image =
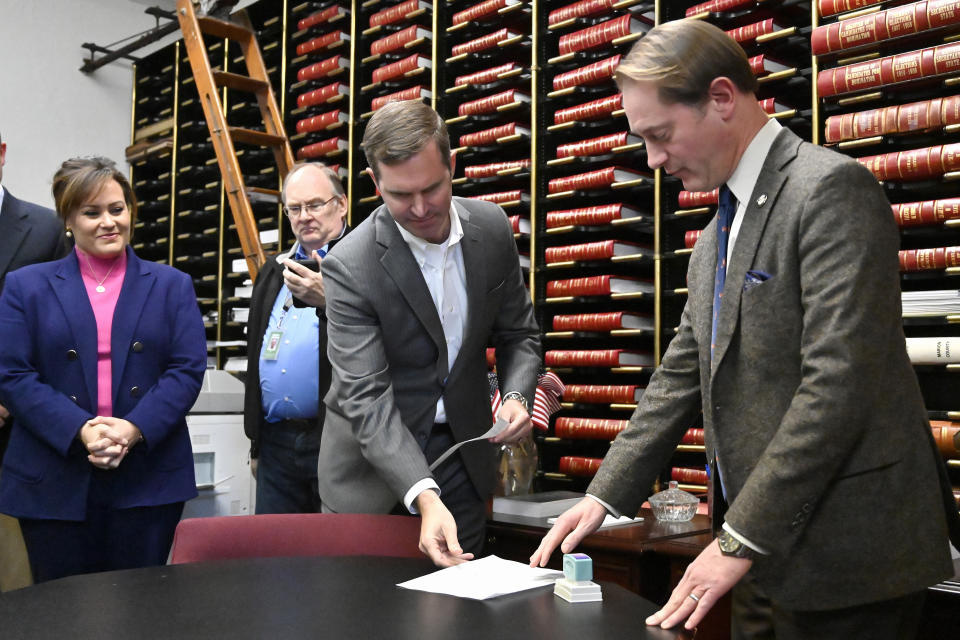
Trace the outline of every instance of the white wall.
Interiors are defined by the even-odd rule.
[[[52,176],[63,160],[77,155],[103,155],[113,159],[125,169],[124,150],[130,144],[132,72],[130,60],[117,60],[88,75],[78,71],[88,53],[80,44],[90,42],[105,46],[152,27],[155,19],[144,13],[145,5],[123,0],[0,0],[0,133],[7,146],[7,162],[3,169],[3,185],[20,198],[51,206],[50,184]],[[164,43],[180,37],[177,33],[166,37]],[[134,53],[141,56],[156,47]]]

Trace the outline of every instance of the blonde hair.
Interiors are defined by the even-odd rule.
[[[361,145],[369,166],[379,180],[380,164],[393,165],[403,162],[424,149],[431,140],[435,141],[446,166],[450,170],[450,142],[447,128],[443,120],[435,110],[418,99],[388,103],[374,113],[366,127]]]
[[[660,99],[667,104],[701,105],[707,98],[710,85],[716,77],[727,77],[743,93],[756,93],[758,85],[743,48],[720,28],[701,20],[684,19],[660,24],[637,41],[615,71],[614,79],[622,89],[623,81],[652,82],[657,86]]]
[[[131,216],[131,221],[136,220],[137,202],[132,188],[126,176],[117,169],[113,161],[103,157],[88,157],[86,158],[72,158],[63,162],[53,178],[52,189],[57,215],[65,223],[70,214],[83,205],[84,201],[95,194],[111,179],[117,182],[123,193],[124,199]]]

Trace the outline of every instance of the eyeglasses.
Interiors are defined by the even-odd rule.
[[[286,215],[291,218],[298,217],[306,213],[315,214],[321,213],[330,203],[338,199],[340,195],[335,195],[324,201],[314,201],[300,205],[284,206],[283,210]]]

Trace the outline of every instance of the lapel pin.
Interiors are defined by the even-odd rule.
[[[756,204],[758,207],[762,207],[764,205],[767,200],[767,196],[766,194],[762,194],[756,199]]]

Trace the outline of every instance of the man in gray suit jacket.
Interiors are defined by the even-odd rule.
[[[321,265],[327,296],[328,355],[333,368],[318,466],[319,491],[324,511],[383,513],[399,510],[422,515],[420,547],[437,565],[446,566],[472,558],[482,547],[485,523],[485,502],[494,487],[496,443],[516,441],[531,428],[526,399],[532,399],[540,360],[539,336],[528,292],[524,285],[512,230],[502,209],[490,203],[452,197],[453,160],[446,128],[438,113],[419,101],[390,103],[376,112],[365,129],[363,145],[372,178],[385,203],[333,248]],[[490,344],[496,348],[499,379],[504,402],[499,415],[510,425],[492,440],[469,443],[431,472],[428,466],[452,445],[480,436],[492,426],[484,349]]]
[[[688,272],[689,297],[678,330],[624,433],[615,440],[584,500],[560,518],[530,560],[543,565],[559,542],[567,552],[600,524],[606,511],[635,514],[659,471],[702,409],[708,460],[729,506],[718,537],[691,564],[666,605],[646,623],[693,628],[719,598],[733,586],[734,637],[819,638],[912,638],[919,620],[924,588],[951,574],[947,521],[956,517],[917,382],[905,350],[898,275],[898,236],[888,202],[873,176],[853,160],[804,142],[764,114],[755,98],[756,83],[742,48],[722,31],[702,21],[683,20],[659,26],[640,39],[616,72],[631,130],[644,138],[649,165],[681,178],[687,190],[729,189],[737,201],[731,205],[732,223],[720,234],[715,219],[706,227],[692,254]],[[725,281],[715,314],[715,284],[725,268]],[[728,235],[726,251],[717,246]]]
[[[57,259],[65,255],[68,249],[63,227],[52,210],[16,198],[0,184],[0,290],[2,291],[6,274],[26,265]],[[0,514],[0,590],[18,588],[31,583],[20,531],[16,520]],[[12,419],[4,406],[0,405],[0,465],[4,455],[9,436]],[[0,137],[0,183],[6,154],[6,145]]]

